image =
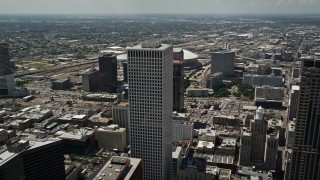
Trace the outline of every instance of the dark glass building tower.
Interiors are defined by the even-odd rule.
[[[12,74],[10,63],[9,54],[9,44],[5,42],[0,42],[0,95],[6,95],[9,93],[7,83],[6,75],[8,75]]]
[[[287,171],[290,180],[316,180],[320,179],[320,60],[304,60],[302,63],[302,71],[300,89],[299,99],[298,104],[297,119],[296,123],[294,144],[292,157],[291,162],[291,168]]]
[[[99,62],[100,80],[100,87],[101,91],[110,92],[115,92],[115,91],[117,87],[117,59],[115,55],[113,54],[104,54],[100,57],[99,58]]]

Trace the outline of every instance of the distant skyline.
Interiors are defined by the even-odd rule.
[[[319,14],[320,0],[242,0],[1,0],[0,4],[0,14],[140,14],[159,13],[163,14],[182,13],[216,14]]]

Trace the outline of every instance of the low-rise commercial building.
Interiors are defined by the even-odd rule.
[[[71,87],[71,83],[69,78],[65,78],[67,79],[56,80],[51,82],[51,88],[54,90],[62,90],[69,89]]]
[[[219,124],[223,125],[236,126],[240,124],[240,120],[239,118],[234,116],[219,115],[215,115],[212,117],[213,123],[214,124]]]
[[[210,89],[206,88],[188,88],[186,91],[187,96],[190,97],[208,97],[209,95],[209,93]]]
[[[289,121],[287,126],[286,129],[286,147],[287,149],[291,149],[293,148],[295,133],[295,121]]]
[[[142,160],[137,158],[121,157],[117,156],[113,156],[102,168],[93,179],[96,180],[106,179],[111,180],[120,180],[118,179],[127,180],[141,180],[142,178]]]
[[[124,151],[127,146],[126,133],[126,129],[124,128],[119,128],[119,126],[114,124],[113,124],[106,127],[101,127],[99,128],[95,127],[95,136],[98,143],[98,147],[101,148],[105,148],[109,150],[113,150],[116,149],[120,151]]]
[[[193,124],[194,123],[190,122],[190,114],[185,113],[181,113],[173,112],[173,116],[172,129],[173,136],[172,141],[174,142],[178,142],[186,139],[191,140],[193,139]]]
[[[263,86],[257,86],[255,89],[255,102],[256,106],[261,106],[265,108],[282,108],[283,99],[284,95],[284,88],[282,87]]]
[[[65,132],[67,131],[59,131],[54,134],[54,136],[58,138],[63,140],[64,148],[65,153],[72,154],[85,154],[89,152],[94,146],[95,139],[94,138],[94,131],[90,128],[83,128],[79,129],[75,129],[71,131]]]
[[[246,74],[243,77],[243,83],[246,84],[258,86],[268,85],[269,86],[282,87],[283,85],[283,78],[282,76],[264,75]]]
[[[82,95],[82,99],[88,101],[106,102],[113,102],[117,100],[118,96],[114,94],[88,94],[83,96]]]

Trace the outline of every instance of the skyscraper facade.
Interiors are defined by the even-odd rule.
[[[8,43],[2,42],[0,42],[0,76],[2,76],[12,74],[10,63],[9,54],[9,47]]]
[[[184,77],[182,61],[180,60],[173,60],[173,111],[182,112],[184,107]]]
[[[113,54],[107,53],[109,54],[104,54],[100,57],[99,58],[99,62],[100,80],[100,87],[101,91],[111,92],[115,92],[115,91],[117,87],[117,59],[115,55]]]
[[[11,74],[11,70],[9,58],[9,46],[8,44],[4,42],[0,42],[0,95],[4,95],[8,94],[7,80],[6,79],[5,75]]]
[[[12,91],[16,90],[15,89],[15,85],[14,76],[12,71],[11,68],[9,56],[9,44],[5,42],[0,42],[0,96],[3,95],[12,95]]]
[[[137,158],[141,158],[143,162],[143,176],[145,180],[151,179],[156,180],[171,179],[172,163],[172,131],[172,113],[173,105],[172,91],[173,87],[172,78],[173,67],[172,63],[173,57],[173,47],[169,45],[157,43],[143,43],[134,47],[127,48],[128,60],[129,102],[130,106],[129,115],[130,122],[131,156]]]
[[[251,121],[251,126],[252,140],[251,144],[252,148],[251,155],[251,161],[255,162],[259,162],[263,163],[265,158],[265,148],[267,129],[268,124],[267,122],[264,118],[264,109],[260,106],[256,112],[256,116],[255,116],[254,120]]]
[[[290,170],[286,172],[289,173],[289,179],[296,180],[304,180],[309,179],[311,180],[320,179],[320,131],[319,133],[320,125],[320,60],[311,60],[310,59],[302,61],[302,70],[300,88],[300,92],[298,104],[298,108],[296,118],[297,119],[296,123],[294,144]]]
[[[289,100],[288,117],[289,120],[293,120],[293,118],[296,118],[297,108],[298,110],[298,104],[299,96],[300,86],[296,85],[292,85],[291,90],[289,96],[290,97]]]
[[[223,74],[223,76],[233,76],[234,74],[234,68],[235,56],[235,52],[223,51],[219,52],[216,52],[212,53],[211,58],[211,74],[214,74],[219,72]]]
[[[128,69],[127,66],[128,68],[127,64],[128,66],[127,62],[124,62],[122,63],[123,67],[123,81],[127,83],[128,81]]]

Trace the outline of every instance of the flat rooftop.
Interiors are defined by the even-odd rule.
[[[121,106],[125,106],[125,107],[129,106],[129,103],[127,102],[121,102],[112,106],[114,107]]]
[[[102,178],[110,180],[116,180],[120,179],[129,180],[141,162],[141,159],[125,157],[113,156],[104,166],[100,171],[94,178],[94,180],[99,180],[97,179]]]
[[[180,152],[182,149],[182,147],[180,146],[178,146],[174,148],[172,153],[172,157],[173,159],[177,159],[179,156]]]
[[[93,131],[92,130],[82,129],[78,130],[80,129],[76,129],[71,132],[59,131],[55,134],[60,138],[62,139],[79,140],[84,140],[86,139],[93,134]]]
[[[292,85],[292,90],[300,90],[300,86],[298,85]]]
[[[125,49],[130,50],[160,50],[158,51],[164,50],[170,47],[172,45],[166,44],[160,44],[160,46],[154,45],[154,46],[152,45],[143,47],[143,43],[132,47],[128,47]],[[152,44],[157,42],[150,42]]]
[[[45,138],[43,139],[37,138],[33,135],[25,134],[19,138],[21,138],[20,142],[21,141],[29,141],[29,144],[25,149],[18,153],[10,152],[8,150],[6,146],[5,145],[0,147],[0,166],[7,162],[8,161],[18,155],[22,152],[26,150],[30,150],[36,148],[53,143],[61,140],[57,138]]]

